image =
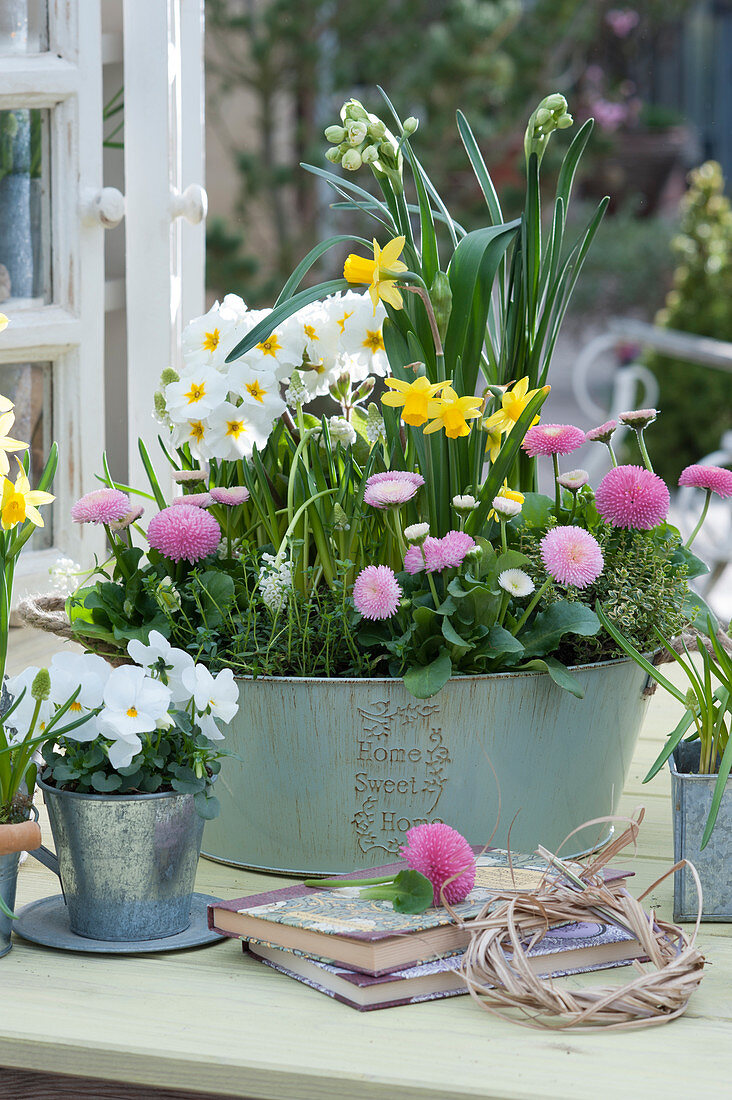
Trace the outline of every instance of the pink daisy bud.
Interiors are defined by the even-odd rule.
[[[619,413],[618,418],[620,422],[637,431],[641,431],[655,421],[659,413],[657,409],[648,408]]]
[[[550,530],[542,539],[540,545],[541,556],[548,573],[560,584],[583,588],[590,584],[599,577],[603,570],[604,560],[600,545],[590,533],[581,528],[573,526],[560,526]]]
[[[248,500],[250,496],[249,490],[245,487],[241,486],[233,486],[228,488],[216,487],[212,487],[210,491],[211,496],[215,502],[226,506],[233,507],[242,504]]]
[[[381,472],[370,476],[365,484],[368,487],[387,481],[400,481],[407,482],[418,488],[425,484],[425,480],[419,473],[399,470]]]
[[[112,488],[100,488],[84,495],[72,506],[71,513],[72,522],[77,523],[109,524],[115,521],[119,521],[130,511],[131,505],[129,497],[122,491]]]
[[[589,482],[589,475],[587,471],[582,469],[576,469],[560,475],[557,479],[559,485],[573,492],[577,492],[581,488]]]
[[[194,493],[174,498],[171,503],[171,506],[187,506],[205,509],[215,502],[211,493],[205,493]]]
[[[218,547],[221,536],[220,528],[215,518],[203,509],[189,506],[165,508],[152,518],[149,524],[147,534],[150,545],[161,552],[165,557],[175,562],[183,560],[194,563],[214,553]]]
[[[586,440],[608,444],[617,427],[617,421],[613,419],[597,427],[592,429],[586,433]]]
[[[208,474],[200,470],[181,470],[172,472],[172,478],[175,483],[182,483],[206,481],[208,478]]]
[[[402,591],[394,573],[389,567],[384,565],[376,566],[371,565],[363,569],[354,582],[353,597],[356,608],[363,617],[370,620],[382,620],[392,617],[397,610]]]
[[[440,572],[445,566],[443,551],[442,540],[432,537],[427,537],[422,545],[410,545],[405,553],[404,564],[405,571],[413,575],[425,569],[429,573]]]
[[[580,429],[572,425],[562,424],[544,424],[530,428],[523,440],[522,447],[530,457],[536,457],[540,455],[564,455],[572,452],[585,443],[585,433]]]
[[[722,498],[732,497],[732,470],[717,466],[711,465],[691,464],[683,470],[678,482],[679,486],[688,486],[700,488],[713,492]]]
[[[462,564],[466,556],[476,545],[474,539],[464,531],[452,530],[440,539],[442,556],[445,568],[457,568]]]
[[[665,519],[670,505],[670,496],[668,488],[659,476],[642,467],[631,465],[621,465],[610,470],[597,488],[595,500],[599,514],[615,527],[650,530]]]
[[[413,498],[418,493],[418,487],[410,481],[393,479],[383,480],[375,484],[367,484],[363,499],[366,504],[381,509],[398,508]]]
[[[444,823],[426,823],[411,828],[406,832],[407,844],[401,848],[400,854],[410,868],[424,875],[433,884],[433,906],[443,905],[443,885],[445,901],[452,905],[464,901],[473,887],[475,880],[475,857],[466,839],[456,830]]]
[[[144,513],[144,507],[140,505],[132,507],[128,513],[118,521],[111,522],[109,525],[110,530],[115,531],[126,529],[139,520]]]

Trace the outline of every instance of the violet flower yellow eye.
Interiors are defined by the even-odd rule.
[[[373,241],[374,259],[362,257],[356,254],[349,254],[344,265],[344,277],[349,283],[368,286],[375,313],[380,299],[398,309],[403,308],[403,300],[395,282],[408,268],[399,258],[404,248],[405,236],[397,236],[381,248],[375,238]]]

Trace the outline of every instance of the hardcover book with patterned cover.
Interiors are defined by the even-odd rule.
[[[469,933],[455,926],[445,908],[434,907],[421,914],[409,915],[395,912],[390,902],[362,899],[353,888],[348,889],[348,878],[361,878],[362,871],[343,876],[344,888],[335,890],[310,888],[301,884],[209,906],[209,926],[225,935],[256,940],[275,946],[299,951],[349,968],[376,975],[462,950],[468,942]],[[453,908],[463,918],[474,917],[499,890],[531,890],[537,886],[547,871],[546,863],[535,856],[511,855],[499,849],[483,850],[476,848],[477,862],[475,886],[466,900]],[[400,862],[371,869],[368,875],[383,876],[405,869]],[[611,877],[624,877],[624,872],[608,872]]]

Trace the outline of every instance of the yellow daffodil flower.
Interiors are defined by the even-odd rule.
[[[9,323],[9,319],[5,314],[0,313],[0,333],[6,328]]]
[[[483,429],[492,434],[494,430],[499,430],[502,434],[510,432],[531,400],[541,390],[528,390],[529,382],[528,377],[524,377],[515,383],[512,388],[504,393],[502,399],[502,408],[487,418],[483,423]],[[532,422],[532,426],[540,420],[538,414]],[[546,386],[542,388],[545,393],[549,393],[550,387]]]
[[[429,418],[428,413],[428,408],[430,401],[439,390],[448,385],[447,381],[431,384],[425,376],[420,376],[410,383],[392,377],[384,379],[385,385],[398,392],[384,394],[381,399],[382,403],[391,407],[402,407],[401,419],[410,426],[417,427],[426,423]]]
[[[367,284],[375,313],[380,299],[398,309],[403,308],[403,301],[400,293],[395,284],[400,275],[408,270],[407,265],[398,259],[402,252],[405,244],[405,236],[397,236],[381,249],[376,240],[373,240],[374,258],[370,259],[349,253],[344,265],[344,277],[350,284]]]
[[[4,476],[8,474],[10,468],[7,453],[27,449],[29,444],[13,439],[7,435],[14,423],[15,418],[11,404],[11,409],[3,412],[0,416],[0,476]]]
[[[484,421],[483,428],[487,432],[486,453],[488,453],[491,463],[495,462],[500,452],[502,444],[502,433],[499,427],[486,428]]]
[[[506,498],[523,505],[525,498],[523,494],[517,490],[513,490],[508,487],[507,479],[505,479],[503,485],[499,490],[497,496]],[[488,519],[497,518],[498,517],[494,509],[491,509],[488,515]]]
[[[22,466],[14,484],[6,476],[3,480],[2,498],[0,500],[0,520],[3,530],[9,530],[29,518],[37,527],[44,527],[44,521],[37,509],[37,506],[51,503],[56,497],[46,492],[32,489]]]
[[[444,427],[446,436],[450,439],[468,435],[471,429],[466,420],[481,416],[483,406],[483,398],[471,396],[460,397],[451,386],[446,384],[443,389],[441,397],[429,401],[428,414],[431,422],[424,430],[425,434],[433,433]]]

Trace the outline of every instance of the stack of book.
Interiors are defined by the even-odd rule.
[[[344,876],[344,888],[319,890],[297,885],[209,906],[209,926],[226,936],[242,938],[245,955],[361,1011],[390,1007],[468,993],[458,968],[471,933],[454,925],[446,909],[438,906],[416,916],[396,913],[389,902],[362,899]],[[618,926],[599,923],[565,924],[551,929],[531,950],[532,964],[539,975],[553,977],[624,965],[644,955],[639,941]],[[510,869],[506,852],[490,850],[477,857],[476,883],[467,900],[453,908],[465,919],[476,915],[499,889],[535,889],[547,867],[534,857],[512,856]],[[384,876],[404,869],[401,863],[372,869],[368,875]],[[626,872],[608,871],[605,877],[625,877]],[[349,877],[362,878],[365,872],[357,872]]]

